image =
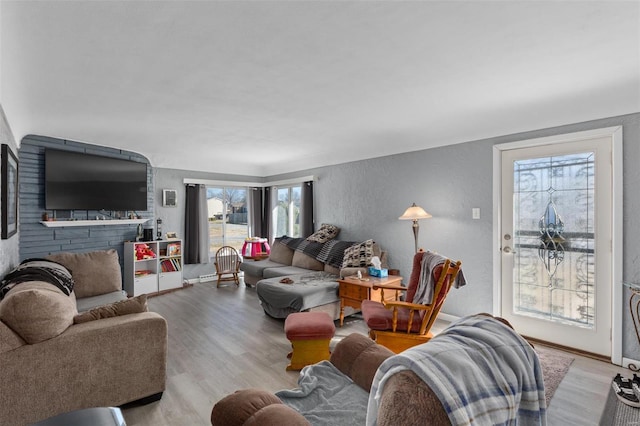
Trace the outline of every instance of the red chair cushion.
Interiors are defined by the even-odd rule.
[[[323,312],[299,312],[288,315],[285,321],[284,328],[285,333],[288,340],[306,340],[329,339],[333,337],[335,332],[335,326],[333,321],[327,313]]]
[[[386,309],[382,303],[369,300],[363,300],[361,307],[363,317],[368,327],[373,330],[385,331],[386,330],[392,330],[393,311],[390,309]],[[409,321],[409,309],[399,308],[398,311],[397,331],[406,331]],[[419,332],[424,311],[419,314],[415,312],[412,324],[411,332]]]

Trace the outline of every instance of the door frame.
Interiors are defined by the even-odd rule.
[[[623,261],[623,171],[622,126],[604,128],[550,136],[493,145],[493,245],[493,315],[501,316],[501,300],[502,296],[501,267],[502,255],[501,248],[501,213],[502,197],[501,190],[502,174],[501,157],[502,151],[520,148],[579,141],[599,137],[608,137],[611,141],[612,156],[611,160],[612,164],[612,238],[611,245],[612,249],[611,304],[611,362],[617,365],[622,365],[623,297],[622,273]]]

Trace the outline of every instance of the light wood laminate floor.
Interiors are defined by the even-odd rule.
[[[168,323],[169,342],[168,348],[167,387],[161,401],[123,410],[128,426],[139,425],[157,426],[168,425],[210,425],[210,411],[215,402],[238,389],[253,387],[273,391],[296,388],[298,373],[285,371],[290,345],[283,332],[284,321],[271,318],[263,313],[254,289],[234,285],[216,288],[215,283],[207,282],[149,299],[149,309],[165,317]],[[548,408],[548,425],[598,425],[612,378],[617,372],[631,376],[630,371],[611,364],[572,354],[576,358],[567,375],[560,385]],[[345,318],[345,326],[337,328],[332,347],[342,338],[353,332],[366,333],[366,327],[359,315]],[[435,331],[442,329],[446,323],[436,323]]]

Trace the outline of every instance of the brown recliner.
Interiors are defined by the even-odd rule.
[[[416,425],[450,425],[448,417],[442,405],[430,388],[411,371],[403,371],[392,376],[385,385],[379,407],[377,424],[381,426]],[[216,403],[212,409],[211,422],[213,426],[289,425],[300,426],[310,424],[301,414],[285,405],[271,392],[255,389],[244,389],[229,395]],[[338,343],[331,355],[330,362],[344,374],[351,378],[358,385],[369,393],[376,371],[382,362],[394,353],[363,335],[355,333],[348,336]]]

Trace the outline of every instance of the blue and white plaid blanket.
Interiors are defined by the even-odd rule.
[[[399,371],[410,369],[418,375],[435,393],[444,406],[452,425],[546,425],[546,408],[544,384],[539,358],[529,343],[509,327],[491,317],[480,315],[461,318],[428,342],[409,349],[384,361],[376,373],[369,397],[367,413],[367,425],[376,425],[379,399],[387,379]]]

